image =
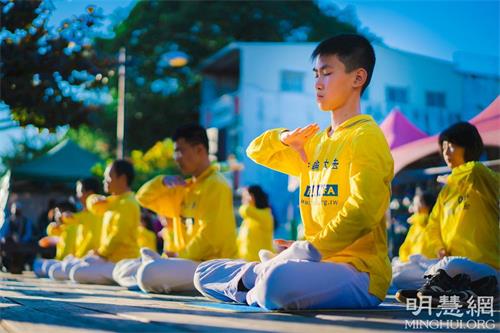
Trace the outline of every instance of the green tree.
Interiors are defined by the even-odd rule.
[[[179,123],[197,121],[200,102],[200,75],[197,69],[201,61],[233,41],[317,41],[339,32],[355,32],[356,28],[322,12],[313,1],[139,1],[127,19],[115,27],[115,37],[110,40],[98,40],[95,47],[108,54],[116,54],[120,47],[126,47],[128,56],[127,65],[126,97],[127,145],[128,150],[137,149],[143,150],[162,138],[170,136]],[[114,143],[116,106],[110,104],[96,122],[105,132],[110,134],[110,142]],[[189,64],[181,68],[173,68],[165,65],[164,56],[172,51],[181,51],[189,55]],[[116,90],[112,90],[112,94],[116,98]],[[116,86],[115,77],[111,85]]]
[[[57,27],[49,28],[47,22],[53,8],[49,0],[12,1],[0,0],[0,45],[1,59],[0,63],[1,99],[10,109],[14,120],[18,121],[23,126],[29,124],[54,130],[59,125],[68,125],[75,127],[88,121],[89,115],[97,111],[108,95],[105,88],[107,80],[104,69],[110,65],[106,59],[98,58],[92,46],[92,41],[95,31],[103,18],[101,12],[89,6],[86,13],[63,22]]]

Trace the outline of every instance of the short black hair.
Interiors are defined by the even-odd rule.
[[[431,192],[426,191],[420,194],[420,196],[423,203],[424,204],[429,208],[429,211],[432,211],[436,201],[436,195],[435,195]]]
[[[182,126],[181,126],[176,129],[173,136],[173,140],[176,141],[182,138],[187,142],[192,145],[202,144],[206,149],[207,153],[209,150],[209,143],[207,134],[205,128],[197,124],[187,124]]]
[[[255,202],[255,206],[260,209],[268,208],[269,206],[268,196],[267,195],[259,185],[252,185],[247,188],[247,189],[249,193],[253,196]]]
[[[57,208],[62,212],[68,212],[66,211],[72,212],[76,212],[76,207],[74,204],[67,200],[63,200],[56,203],[55,208]]]
[[[82,184],[82,191],[86,192],[91,191],[96,194],[99,193],[100,185],[100,183],[97,178],[93,177],[87,177],[89,178],[80,179],[76,182],[78,182]]]
[[[314,61],[319,56],[323,56],[336,55],[340,61],[344,64],[347,73],[360,68],[366,69],[367,74],[367,78],[362,88],[361,93],[362,94],[370,83],[374,68],[376,59],[373,47],[367,38],[358,34],[340,34],[322,41],[317,46],[312,53],[311,58]]]
[[[440,151],[442,155],[442,145],[444,141],[448,141],[465,149],[464,158],[465,162],[474,161],[478,161],[483,151],[484,145],[481,137],[476,127],[468,122],[458,122],[449,127],[439,134],[439,141]]]
[[[134,167],[133,167],[132,163],[127,160],[123,159],[118,159],[120,160],[115,160],[112,164],[112,168],[113,168],[117,176],[125,175],[127,179],[127,183],[130,187],[134,179],[135,175]]]

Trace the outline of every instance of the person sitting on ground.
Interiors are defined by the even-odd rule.
[[[439,137],[439,145],[445,162],[452,172],[446,179],[446,184],[439,193],[437,201],[429,217],[428,225],[425,230],[425,251],[436,254],[441,260],[429,267],[425,273],[426,283],[417,290],[413,289],[399,290],[395,297],[402,302],[406,302],[409,298],[430,297],[435,305],[442,296],[459,295],[461,303],[465,303],[470,297],[485,296],[495,296],[497,292],[497,279],[500,266],[499,229],[498,223],[499,217],[499,175],[478,161],[483,151],[483,143],[480,135],[475,126],[466,122],[459,122],[444,130]]]
[[[74,255],[76,246],[76,239],[78,226],[63,223],[62,218],[63,214],[73,213],[76,211],[76,207],[70,201],[63,201],[56,203],[54,210],[54,222],[49,223],[47,227],[47,236],[39,240],[39,246],[44,247],[49,246],[55,242],[56,248],[56,255],[54,259],[37,259],[34,263],[34,272],[39,277],[49,277],[49,271],[54,265],[59,264],[65,257]]]
[[[193,283],[193,276],[199,262],[215,258],[233,258],[237,256],[236,239],[236,225],[233,210],[233,197],[231,187],[216,167],[210,165],[208,150],[208,139],[205,129],[198,125],[185,125],[178,128],[173,135],[176,162],[183,174],[191,176],[188,181],[176,176],[159,176],[144,184],[137,193],[137,199],[142,206],[171,219],[173,223],[173,242],[165,241],[166,250],[162,257],[155,252],[141,248],[141,262],[136,274],[137,285],[145,292],[166,293],[177,291],[195,290]],[[115,276],[119,284],[130,281],[131,270],[127,275]]]
[[[73,266],[79,263],[79,259],[83,258],[89,251],[95,251],[99,249],[102,225],[102,217],[90,212],[87,208],[86,200],[91,195],[99,193],[99,181],[93,177],[82,179],[77,181],[76,186],[76,196],[82,205],[83,210],[75,214],[68,212],[63,213],[61,219],[64,225],[75,225],[77,229],[75,244],[75,250],[74,255],[70,254],[66,256],[62,261],[51,266],[48,272],[49,278],[57,280],[69,280],[69,273]]]
[[[414,197],[412,204],[409,208],[410,213],[414,213],[407,219],[410,226],[405,239],[399,250],[399,257],[393,258],[392,263],[393,274],[392,281],[392,285],[398,289],[409,289],[421,287],[424,282],[423,275],[430,263],[434,263],[438,260],[432,261],[427,260],[437,258],[437,254],[426,252],[425,243],[425,229],[427,225],[429,214],[435,204],[436,198],[432,193],[426,192],[417,192]],[[421,276],[422,280],[416,280],[414,276]]]
[[[259,261],[259,256],[258,254],[261,249],[273,251],[273,234],[274,224],[272,212],[269,206],[267,194],[263,191],[261,187],[257,185],[253,185],[243,189],[242,194],[242,204],[239,209],[239,213],[243,219],[241,226],[240,226],[237,240],[238,248],[238,258],[250,261]]]
[[[102,217],[102,224],[100,244],[96,251],[91,250],[83,259],[70,270],[70,279],[75,282],[93,284],[115,284],[112,275],[115,263],[123,259],[138,257],[139,251],[137,240],[137,232],[140,221],[140,208],[131,189],[131,185],[134,178],[134,166],[127,160],[116,160],[106,167],[104,175],[104,191],[110,195],[106,197],[94,194],[89,196],[86,201],[87,209],[92,213]]]
[[[360,96],[369,84],[375,62],[374,50],[369,41],[361,35],[345,34],[330,38],[320,43],[313,52],[316,99],[321,110],[330,112],[331,126],[320,132],[316,123],[292,131],[282,128],[268,130],[251,142],[246,154],[257,163],[277,171],[300,178],[300,209],[305,232],[305,241],[288,242],[289,248],[266,261],[268,251],[262,251],[261,262],[214,260],[200,264],[195,275],[195,285],[203,295],[222,301],[241,303],[271,309],[366,308],[375,306],[384,300],[391,278],[391,269],[389,260],[385,226],[385,213],[389,205],[391,181],[393,177],[393,162],[386,139],[372,117],[360,114]]]

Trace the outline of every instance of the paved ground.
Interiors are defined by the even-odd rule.
[[[9,332],[48,332],[52,333],[65,332],[247,332],[298,332],[302,333],[331,332],[370,332],[374,331],[393,332],[424,332],[435,331],[438,323],[453,320],[456,325],[448,331],[456,331],[457,324],[464,327],[463,332],[472,332],[499,331],[499,312],[492,317],[487,315],[480,318],[445,316],[436,317],[434,313],[430,316],[422,314],[415,316],[403,306],[395,303],[390,296],[380,308],[373,310],[344,310],[297,312],[262,312],[248,307],[228,306],[221,306],[198,295],[191,294],[161,295],[150,295],[116,286],[82,285],[36,278],[29,272],[22,275],[15,275],[0,273],[0,333]],[[415,328],[420,320],[435,326]],[[479,320],[483,320],[484,324],[481,328]]]

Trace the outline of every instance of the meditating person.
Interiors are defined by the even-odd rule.
[[[316,99],[320,109],[329,112],[331,117],[330,126],[322,131],[316,123],[292,130],[284,128],[268,130],[251,142],[246,154],[257,163],[277,171],[300,178],[300,207],[306,241],[280,242],[290,247],[272,258],[267,251],[262,251],[261,263],[218,259],[201,263],[195,273],[195,285],[203,295],[222,301],[235,302],[271,309],[366,308],[375,306],[384,300],[391,278],[391,272],[386,235],[385,213],[389,205],[391,181],[393,177],[393,162],[386,139],[372,117],[360,114],[360,98],[370,81],[375,63],[375,53],[369,41],[361,35],[343,34],[324,40],[313,51]]]

